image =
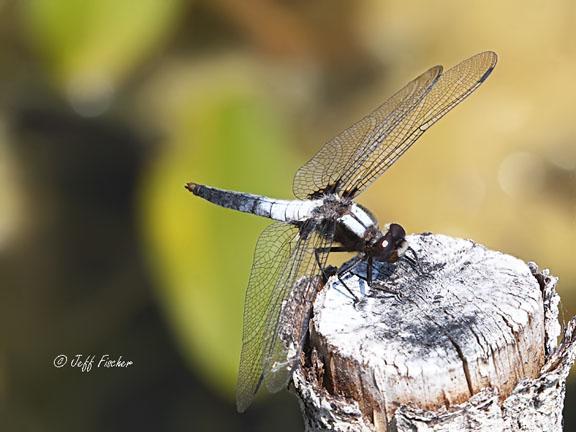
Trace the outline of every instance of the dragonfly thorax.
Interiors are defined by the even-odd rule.
[[[360,205],[352,202],[345,213],[336,220],[348,230],[359,238],[367,242],[373,241],[377,237],[380,232],[376,218],[367,209]]]
[[[342,244],[348,249],[362,252],[368,257],[376,261],[391,262],[395,262],[403,255],[409,245],[405,239],[406,233],[404,229],[401,225],[394,223],[388,225],[386,231],[382,232],[378,226],[378,222],[371,212],[361,205],[352,202],[349,207],[346,213],[339,218],[334,240]]]
[[[337,220],[349,212],[351,207],[354,204],[351,199],[343,198],[336,194],[330,194],[325,196],[321,200],[322,204],[315,209],[313,213],[314,217],[318,219],[326,219]]]

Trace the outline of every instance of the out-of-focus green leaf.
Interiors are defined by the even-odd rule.
[[[281,125],[278,111],[260,90],[256,79],[251,78],[239,83],[232,74],[204,79],[179,96],[180,111],[172,109],[172,123],[167,124],[173,139],[147,177],[143,190],[144,216],[144,229],[150,241],[151,262],[157,273],[161,297],[182,347],[207,381],[231,394],[235,384],[241,343],[241,328],[244,293],[250,270],[253,250],[259,231],[268,223],[257,218],[217,207],[194,196],[184,189],[184,182],[193,181],[225,188],[284,196],[289,190],[293,166],[288,155],[285,132]]]
[[[104,82],[113,87],[152,49],[159,44],[173,26],[181,5],[180,0],[35,0],[21,3],[24,20],[33,43],[45,58],[60,84],[67,87],[71,85],[100,85]]]

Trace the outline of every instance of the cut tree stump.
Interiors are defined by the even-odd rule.
[[[557,279],[514,257],[487,249],[473,242],[440,235],[423,234],[409,236],[408,240],[418,257],[416,266],[403,260],[395,265],[381,265],[371,288],[363,279],[347,274],[343,280],[360,301],[355,300],[336,277],[332,277],[316,297],[309,326],[309,335],[302,354],[300,368],[294,373],[291,388],[299,397],[307,431],[327,430],[332,431],[561,431],[565,381],[576,354],[575,334],[576,320],[566,326],[563,344],[556,346],[560,330],[557,317],[559,298],[555,290]],[[360,275],[365,275],[365,265],[353,270]]]

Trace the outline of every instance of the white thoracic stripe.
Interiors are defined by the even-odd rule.
[[[367,227],[374,225],[374,221],[362,208],[355,204],[354,204],[350,207],[350,211],[360,222],[360,223]]]
[[[310,218],[314,209],[322,205],[322,200],[308,200],[304,201],[292,200],[277,200],[265,198],[263,197],[259,203],[256,212],[261,215],[269,217],[275,220],[287,222],[299,221],[303,221]]]
[[[354,233],[359,237],[363,237],[365,233],[366,227],[350,214],[346,214],[339,219],[348,229]]]
[[[361,238],[365,235],[367,228],[375,225],[375,222],[369,214],[360,207],[354,204],[350,208],[349,213],[346,214],[339,219],[347,228]]]

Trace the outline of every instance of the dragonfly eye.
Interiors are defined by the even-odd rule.
[[[403,240],[406,235],[406,233],[404,229],[401,225],[395,223],[391,223],[388,229],[390,234],[390,235],[396,242],[400,240],[400,241]]]

